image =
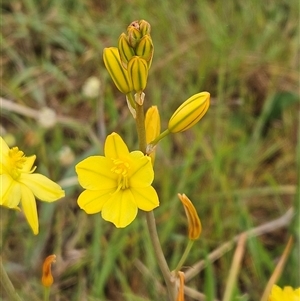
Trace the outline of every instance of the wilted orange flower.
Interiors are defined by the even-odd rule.
[[[42,275],[42,284],[46,287],[50,287],[53,283],[53,277],[51,271],[51,264],[56,261],[56,255],[52,254],[54,255],[49,255],[45,260],[43,264]]]
[[[178,194],[178,196],[182,203],[184,207],[185,211],[188,221],[188,235],[190,240],[194,240],[198,239],[201,233],[202,229],[201,222],[196,210],[194,206],[188,197],[184,194]]]

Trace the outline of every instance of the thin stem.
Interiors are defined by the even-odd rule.
[[[139,143],[139,148],[145,155],[146,151],[146,145],[147,147],[146,138],[145,123],[144,110],[143,105],[136,104],[136,125]]]
[[[6,292],[9,298],[9,300],[14,301],[22,301],[22,300],[17,293],[4,268],[2,263],[2,259],[0,255],[0,281],[2,286]]]
[[[183,254],[175,270],[175,274],[176,273],[180,270],[184,263],[194,243],[194,240],[189,240],[189,241]]]
[[[44,301],[49,301],[50,289],[50,287],[44,287]]]
[[[152,141],[151,140],[150,145],[154,146],[163,138],[169,134],[170,134],[170,133],[169,129],[166,129],[166,130],[162,132],[159,136]]]
[[[163,275],[167,288],[170,301],[175,301],[176,297],[176,290],[175,281],[176,280],[172,281],[173,278],[170,271],[164,255],[161,246],[158,236],[155,219],[153,211],[149,211],[151,212],[146,212],[146,216],[149,233],[150,237],[154,250],[156,256],[157,262]],[[146,139],[145,120],[144,111],[143,105],[136,104],[136,125],[139,142],[139,148],[145,155],[146,149],[147,144]]]
[[[173,279],[161,247],[161,245],[158,236],[157,231],[154,214],[153,211],[149,211],[151,212],[146,212],[146,216],[148,228],[150,236],[155,253],[157,261],[163,275],[167,287],[170,300],[175,300],[176,296],[176,286],[175,277],[173,281]]]

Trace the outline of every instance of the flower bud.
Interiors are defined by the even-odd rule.
[[[146,139],[147,145],[151,142],[156,138],[157,138],[160,133],[160,117],[159,112],[157,106],[152,106],[147,110],[145,118]],[[153,165],[155,158],[155,149],[153,149],[151,153],[149,155]]]
[[[123,68],[120,58],[118,48],[114,47],[109,47],[111,48],[105,48],[103,52],[103,58],[105,66],[115,84],[119,91],[123,93],[123,94],[127,94],[132,91],[133,91],[132,81],[130,80],[126,69]]]
[[[127,33],[129,45],[134,48],[135,48],[137,44],[142,36],[141,32],[140,31],[140,26],[138,22],[139,21],[133,21],[127,28]]]
[[[196,210],[194,206],[188,197],[184,194],[178,194],[178,196],[184,207],[185,211],[188,221],[188,235],[190,240],[194,240],[198,239],[201,233],[202,229],[201,222]]]
[[[50,287],[53,283],[53,277],[51,271],[51,264],[56,261],[56,255],[49,255],[45,260],[43,264],[42,275],[42,284],[46,287]]]
[[[118,47],[120,58],[122,64],[125,69],[127,68],[128,61],[135,55],[133,48],[130,46],[126,35],[124,34],[126,33],[122,33],[119,38],[118,43]]]
[[[148,69],[147,62],[143,59],[137,56],[134,56],[128,63],[127,69],[129,77],[129,79],[131,82],[134,91],[139,92],[143,91],[145,89],[147,82],[148,73]]]
[[[204,115],[207,111],[209,107],[210,101],[210,94],[207,92],[202,92],[192,96],[188,99],[176,110],[172,116],[169,121],[168,128],[170,132],[175,133],[184,131],[190,128],[198,122]]]
[[[143,36],[137,45],[135,50],[135,54],[140,57],[146,60],[148,64],[151,63],[153,56],[154,48],[152,40],[150,36],[150,35],[146,34],[148,35]],[[150,68],[150,66],[147,67]]]
[[[146,35],[150,35],[151,28],[150,24],[146,21],[145,20],[141,20],[137,23],[139,23],[139,29],[141,33],[142,36]]]

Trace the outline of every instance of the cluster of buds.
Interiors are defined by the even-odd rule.
[[[151,65],[154,51],[154,48],[150,34],[150,24],[144,20],[132,22],[127,28],[127,34],[123,33],[120,36],[118,42],[118,47],[113,47],[105,48],[103,54],[104,64],[116,86],[123,94],[128,95],[128,93],[135,92],[135,100],[139,105],[143,105],[144,96],[143,91],[146,87],[149,69]],[[135,104],[130,103],[132,107]]]

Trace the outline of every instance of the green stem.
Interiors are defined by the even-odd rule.
[[[169,129],[167,129],[163,132],[156,138],[154,140],[150,142],[150,145],[154,146],[163,138],[169,134],[170,134],[170,133]]]
[[[173,276],[172,276],[162,250],[157,231],[155,219],[153,211],[147,212],[146,213],[147,224],[151,241],[153,246],[156,258],[166,284],[170,301],[175,301],[176,297],[176,292],[175,279],[173,282]],[[146,149],[147,144],[146,139],[145,120],[144,111],[143,105],[136,104],[136,125],[139,142],[139,148],[145,155]]]
[[[181,268],[186,260],[192,247],[194,243],[194,240],[189,240],[188,245],[187,245],[185,250],[180,260],[177,265],[176,269],[175,270],[175,274],[177,274],[177,273]]]
[[[0,255],[0,282],[2,286],[6,292],[9,298],[9,300],[14,301],[22,301],[22,300],[17,293],[4,268],[2,263],[2,259]]]
[[[49,301],[50,291],[50,287],[44,287],[44,301]]]
[[[161,245],[158,236],[155,219],[153,211],[149,211],[151,212],[146,212],[146,216],[148,228],[150,236],[158,264],[163,275],[167,288],[170,301],[175,301],[177,293],[176,292],[176,284],[174,276],[172,276],[167,263],[161,247]]]
[[[139,143],[139,148],[145,155],[146,151],[146,145],[147,147],[146,139],[145,122],[144,109],[143,105],[136,104],[136,125]]]

